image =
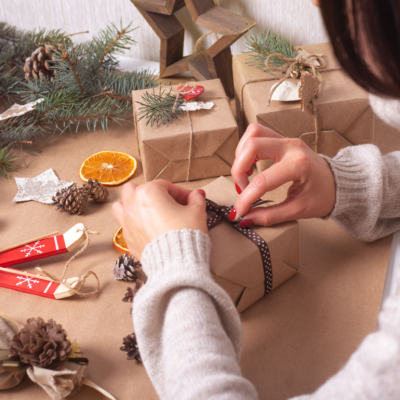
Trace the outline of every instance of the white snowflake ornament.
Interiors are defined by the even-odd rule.
[[[74,182],[67,182],[59,180],[55,173],[51,168],[41,174],[33,178],[20,178],[16,177],[15,180],[18,188],[18,192],[16,196],[13,200],[13,202],[21,202],[33,200],[46,204],[54,204],[52,197],[61,189],[71,186]]]

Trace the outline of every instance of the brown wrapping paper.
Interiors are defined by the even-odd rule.
[[[330,220],[311,219],[299,221],[300,269],[294,276],[241,314],[243,326],[243,348],[240,363],[244,376],[254,384],[261,399],[284,400],[294,396],[313,392],[342,367],[367,334],[375,330],[376,322],[390,249],[391,236],[372,243],[363,243],[350,237]],[[84,214],[79,216],[56,212],[53,207],[36,202],[16,203],[11,202],[17,191],[15,180],[6,180],[0,177],[0,244],[4,247],[57,230],[64,232],[80,221],[91,229],[100,231],[87,250],[71,266],[71,276],[77,276],[89,270],[95,271],[101,281],[101,289],[98,295],[83,299],[76,296],[61,300],[53,300],[0,288],[1,310],[10,315],[17,315],[21,322],[33,316],[40,316],[45,319],[54,318],[68,329],[69,337],[78,339],[84,354],[89,360],[88,378],[98,383],[119,400],[139,399],[154,400],[158,398],[143,366],[126,358],[126,353],[120,351],[123,337],[134,330],[129,312],[131,306],[121,301],[131,283],[114,281],[112,269],[119,254],[113,247],[112,238],[119,225],[112,217],[111,208],[114,201],[121,201],[120,186],[109,188],[110,195],[106,203],[89,202]],[[52,167],[60,179],[81,184],[79,171],[82,161],[96,152],[110,150],[126,152],[137,158],[139,167],[130,181],[140,185],[144,180],[132,119],[119,124],[113,122],[109,123],[109,131],[88,132],[85,127],[80,127],[78,136],[55,136],[51,142],[37,142],[35,146],[44,151],[37,157],[25,153],[28,169],[20,162],[18,172],[12,173],[13,177],[33,177]],[[42,388],[26,377],[19,385],[0,393],[0,398],[10,400],[43,400],[46,396]],[[39,265],[57,276],[65,264],[64,254],[41,260]],[[101,399],[100,395],[88,386],[84,386],[73,396],[73,400]],[[276,203],[284,200],[289,184],[268,194],[268,198]],[[181,184],[191,190],[206,186],[212,179]],[[33,273],[37,261],[16,267]],[[400,150],[400,139],[396,144]]]
[[[246,237],[234,229],[229,222],[223,220],[220,224],[210,230],[209,234],[212,242],[211,263],[211,270],[217,283],[225,289],[237,306],[238,312],[242,312],[264,296],[265,290],[265,282],[262,262],[260,252],[256,245]],[[273,284],[272,289],[274,289],[291,277],[297,272],[299,265],[298,232],[298,222],[291,222],[269,227],[252,227],[253,230],[267,242],[271,256],[273,276]],[[238,196],[233,183],[224,177],[220,177],[204,187],[207,198],[222,206],[232,206]]]
[[[138,121],[138,138],[145,179],[147,182],[156,179],[163,179],[173,182],[186,181],[187,176],[190,141],[190,122],[192,126],[193,132],[192,150],[189,176],[189,180],[193,180],[230,174],[230,170],[234,160],[236,148],[239,140],[238,127],[222,85],[219,79],[197,82],[205,88],[203,94],[195,99],[199,101],[211,101],[216,105],[210,110],[200,110],[190,112],[191,122],[185,113],[163,126],[156,126],[146,125],[146,118]],[[143,93],[154,89],[133,91],[133,113],[137,113],[141,105],[135,102],[142,102]],[[173,91],[179,85],[173,85]]]
[[[320,132],[316,151],[331,157],[335,156],[340,149],[353,145],[373,143],[375,126],[375,116],[369,104],[368,93],[354,82],[341,70],[330,43],[301,46],[310,53],[322,53],[326,62],[326,68],[319,70],[322,77],[322,84],[320,94],[314,101],[317,107]],[[315,133],[313,114],[310,110],[301,111],[299,101],[289,102],[272,101],[269,107],[267,103],[270,90],[280,77],[277,72],[276,77],[257,68],[245,64],[249,54],[241,54],[233,57],[233,66],[237,115],[242,133],[249,123],[259,123],[289,138],[302,138],[310,148],[315,150]],[[257,163],[257,167],[260,172],[272,164],[272,160],[262,160]],[[273,79],[268,81],[249,83],[245,83],[256,79]],[[297,84],[298,80],[290,79]],[[243,105],[241,103],[243,94]]]

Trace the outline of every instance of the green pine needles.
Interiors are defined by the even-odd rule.
[[[11,150],[8,151],[7,147],[2,149],[0,149],[0,174],[6,178],[7,179],[12,177],[8,174],[12,171],[17,171],[17,169],[14,164],[15,160],[16,162],[16,157],[11,157]]]
[[[128,112],[132,107],[131,91],[153,87],[159,84],[153,73],[147,70],[129,73],[118,72],[119,63],[116,55],[130,48],[135,42],[131,37],[133,30],[130,23],[127,27],[112,25],[108,26],[90,41],[74,45],[68,35],[60,31],[46,31],[42,30],[29,32],[20,31],[0,22],[0,97],[7,108],[14,103],[22,104],[38,100],[43,100],[35,105],[35,109],[25,114],[0,121],[0,166],[6,154],[3,150],[7,148],[7,154],[15,148],[20,148],[23,160],[24,152],[35,153],[34,143],[39,140],[49,140],[54,134],[68,132],[72,135],[83,123],[89,131],[98,127],[107,130],[110,121],[118,122],[132,115]],[[37,47],[51,46],[51,58],[49,62],[52,80],[39,78],[26,81],[23,69],[25,61]]]
[[[244,38],[246,39],[245,45],[249,50],[249,52],[256,53],[249,56],[246,63],[250,65],[258,68],[266,72],[271,72],[266,67],[265,63],[268,56],[274,53],[280,54],[290,58],[295,58],[298,52],[288,39],[269,30],[266,33],[264,30],[260,32],[259,37],[254,31],[252,36]],[[272,65],[279,67],[285,63],[280,59],[272,56],[271,61]]]
[[[147,92],[142,96],[143,103],[141,102],[136,102],[141,105],[137,114],[139,122],[142,118],[146,118],[146,126],[150,123],[152,127],[155,123],[157,125],[155,126],[164,125],[177,118],[184,112],[180,107],[184,103],[184,99],[179,96],[177,101],[176,95],[172,95],[170,90],[168,91],[162,90],[160,85],[158,94],[153,88],[153,93]]]

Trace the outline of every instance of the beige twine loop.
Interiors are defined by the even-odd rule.
[[[212,30],[210,30],[199,38],[196,42],[194,48],[194,53],[196,53],[198,52],[201,45],[201,43],[205,37],[206,38],[209,35],[213,33],[214,33],[215,37],[215,38],[218,42],[218,36],[216,32]],[[219,6],[219,4],[218,0],[214,0],[215,5],[218,6]]]
[[[97,231],[92,231],[86,228],[80,229],[77,231],[81,231],[86,235],[86,240],[84,245],[82,249],[72,256],[65,264],[61,278],[58,278],[39,267],[34,268],[38,271],[51,279],[57,283],[62,284],[70,290],[72,294],[76,294],[83,297],[88,297],[94,295],[99,291],[100,287],[100,283],[99,279],[96,274],[92,271],[87,272],[79,278],[74,287],[69,285],[64,278],[68,268],[71,262],[85,251],[88,247],[90,243],[90,235],[97,235],[101,234]],[[90,292],[81,292],[81,288],[82,289],[86,280],[90,275],[93,275],[97,281],[97,287],[94,291]]]

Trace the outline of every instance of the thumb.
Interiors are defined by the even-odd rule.
[[[200,189],[199,190],[195,190],[190,193],[188,197],[187,204],[190,206],[198,206],[205,209],[206,205],[205,198],[205,194],[204,190]]]
[[[269,226],[284,222],[292,221],[298,219],[300,212],[299,206],[295,202],[291,200],[287,199],[281,203],[273,206],[255,208],[249,211],[243,218],[242,223],[245,223],[246,226],[255,225],[265,226]],[[250,222],[254,222],[251,225]]]

